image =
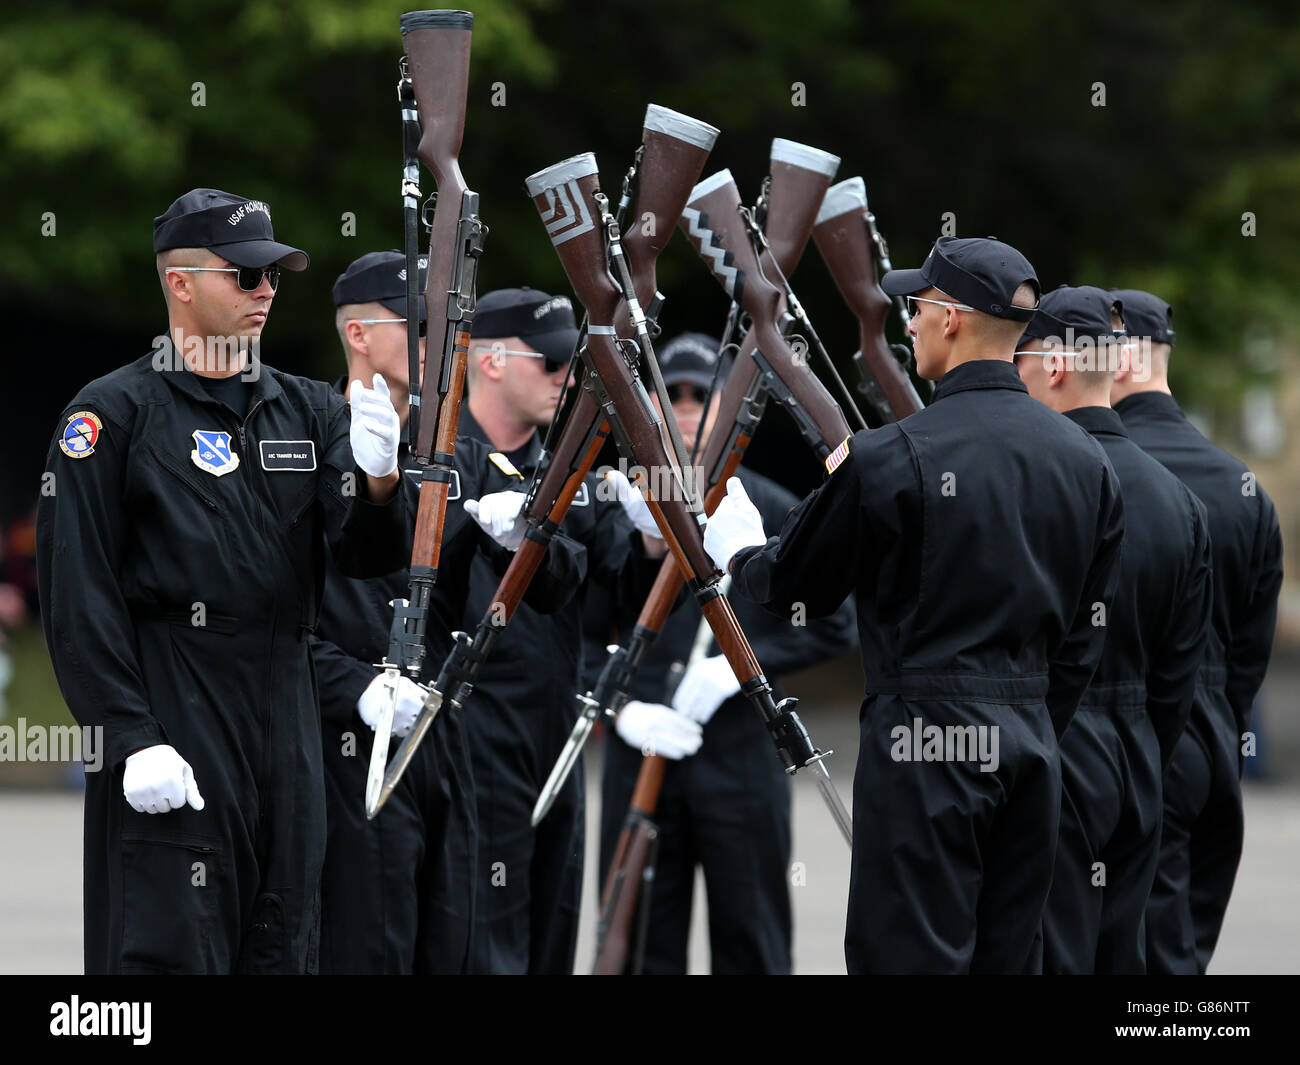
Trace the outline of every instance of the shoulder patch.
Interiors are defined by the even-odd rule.
[[[92,455],[103,425],[101,419],[91,411],[83,410],[70,415],[59,443],[60,447],[64,454],[73,459],[81,459]]]
[[[493,451],[489,454],[488,459],[499,469],[505,474],[517,477],[522,480],[523,476],[503,453]]]
[[[824,459],[824,464],[828,475],[832,473],[849,456],[851,437],[847,437]]]

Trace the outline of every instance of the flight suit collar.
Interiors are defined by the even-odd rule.
[[[1027,393],[1014,364],[1000,359],[977,359],[962,364],[948,371],[937,384],[933,393],[932,404],[947,396],[966,390],[1005,388]]]
[[[1132,394],[1116,403],[1113,408],[1121,417],[1136,415],[1158,415],[1184,417],[1184,413],[1170,394],[1157,391],[1146,391]]]
[[[1092,435],[1103,433],[1127,438],[1129,434],[1116,411],[1109,407],[1093,405],[1065,411],[1064,415]]]
[[[535,467],[542,451],[540,434],[536,431],[524,447],[511,452],[501,452],[519,469],[529,473]],[[458,435],[480,440],[488,445],[492,450],[499,451],[479,424],[471,414],[468,403],[464,403],[461,408],[458,430]]]
[[[212,396],[194,373],[188,370],[180,357],[166,359],[158,370],[169,385],[197,402],[224,406],[221,401]],[[251,392],[248,407],[250,413],[260,402],[278,397],[283,391],[270,369],[265,363],[261,363],[256,377],[251,383]]]

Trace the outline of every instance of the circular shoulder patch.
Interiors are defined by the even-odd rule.
[[[59,443],[61,450],[70,458],[79,459],[92,455],[102,427],[102,423],[98,416],[89,411],[79,411],[70,416]]]

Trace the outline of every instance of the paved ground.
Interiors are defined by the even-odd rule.
[[[0,791],[0,846],[4,890],[0,892],[0,974],[75,973],[81,970],[81,798],[76,793]],[[1247,793],[1247,842],[1236,889],[1212,972],[1300,973],[1300,909],[1296,905],[1296,883],[1300,881],[1300,780],[1283,784],[1250,786]],[[795,960],[798,973],[843,973],[842,943],[848,872],[848,851],[825,810],[815,785],[800,775],[796,788],[794,861],[803,862],[803,885],[792,887],[795,911]],[[803,716],[816,742],[836,748],[830,764],[847,802],[856,750],[854,711],[809,708]],[[596,893],[593,850],[588,862],[587,902],[578,953],[578,971],[590,971]],[[692,949],[692,970],[708,971],[708,953],[702,902],[697,908]],[[592,791],[589,817],[595,817],[597,796]],[[588,780],[598,780],[594,758]]]

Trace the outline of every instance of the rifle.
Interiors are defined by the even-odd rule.
[[[717,425],[730,427],[728,433],[717,432],[711,437],[702,464],[706,512],[710,514],[725,492],[726,480],[735,470],[772,394],[790,412],[808,442],[823,459],[844,442],[849,432],[839,408],[793,349],[784,345],[784,358],[774,345],[770,359],[757,349],[759,331],[752,328],[746,336],[720,401]],[[627,701],[631,680],[674,605],[682,577],[671,559],[666,559],[626,647],[614,647],[593,689],[577,699],[582,713],[534,808],[532,822],[536,826],[549,809],[600,713],[615,715]],[[839,160],[821,150],[777,138],[773,143],[767,197],[775,207],[766,213],[772,241],[761,257],[771,271],[793,270],[809,239],[817,210]],[[786,297],[778,294],[776,308],[759,319],[781,323]],[[755,254],[743,238],[742,262],[751,263]],[[734,301],[728,322],[734,321],[738,306]],[[838,821],[840,811],[828,795]]]
[[[923,404],[908,373],[911,354],[905,345],[887,345],[883,328],[892,302],[877,283],[877,262],[888,271],[888,249],[868,206],[863,180],[857,176],[840,183],[828,191],[813,232],[814,240],[845,302],[860,322],[860,350],[853,356],[862,377],[859,387],[882,422],[891,423],[921,409]],[[899,309],[905,330],[909,322],[905,302],[900,301]]]
[[[391,791],[419,741],[419,720],[432,715],[447,697],[460,707],[469,695],[480,668],[499,632],[507,625],[582,481],[612,430],[620,432],[621,420],[614,417],[614,401],[601,384],[600,374],[589,355],[594,329],[612,338],[613,324],[588,325],[588,349],[579,357],[578,393],[557,432],[548,433],[547,449],[531,483],[524,510],[528,529],[494,596],[493,609],[484,615],[473,638],[464,633],[453,634],[454,644],[414,728],[394,756],[384,780],[385,795]],[[718,134],[714,127],[653,104],[647,111],[638,167],[657,178],[654,187],[647,184],[638,206],[660,222],[639,227],[633,241],[637,285],[626,284],[627,299],[619,302],[623,325],[629,336],[649,333],[636,292],[648,301],[655,293],[654,259],[672,232],[672,225]],[[603,215],[605,200],[596,214],[586,201],[573,201],[569,178],[548,187],[553,204],[537,203],[557,249],[584,234],[593,234],[603,250],[603,228],[615,224]],[[652,416],[647,394],[638,381],[621,403],[639,403]],[[529,179],[530,187],[545,174],[563,175],[571,159]],[[622,243],[614,240],[610,246],[622,259]],[[679,468],[672,466],[677,485],[681,489]],[[654,422],[652,428],[662,435],[663,422]],[[660,436],[661,450],[674,445]],[[575,217],[571,212],[580,207],[587,213]]]
[[[767,237],[761,253],[756,252],[742,223],[738,193],[726,170],[694,189],[690,203],[702,202],[714,209],[705,214],[688,205],[681,224],[697,229],[697,249],[709,264],[718,263],[717,247],[732,248],[715,274],[730,294],[741,300],[753,320],[723,392],[715,425],[705,446],[703,464],[707,511],[712,511],[724,496],[726,480],[736,471],[771,394],[778,396],[830,473],[836,451],[845,444],[849,428],[831,396],[780,334],[774,343],[771,329],[786,311],[786,296],[768,281],[765,271],[784,275],[793,270],[806,247],[818,208],[835,169],[810,154],[816,149],[777,140],[773,146],[771,180],[764,194]],[[642,884],[652,884],[657,831],[653,818],[667,763],[661,755],[646,755],[603,891],[595,973],[624,973],[631,940],[629,931]],[[677,585],[663,582],[666,565],[639,618],[626,657],[640,661],[667,619]],[[823,796],[847,841],[851,843],[852,823],[827,774],[817,777]],[[702,624],[691,659],[705,655],[708,632]],[[613,696],[616,707],[627,701],[627,687]],[[648,900],[642,899],[641,923],[648,921]],[[821,166],[798,166],[801,161],[822,162]],[[767,337],[767,353],[760,349],[760,337]]]
[[[421,471],[418,512],[414,531],[408,600],[395,599],[388,651],[382,663],[391,695],[377,727],[367,788],[366,813],[372,820],[387,797],[379,771],[386,758],[398,677],[402,668],[418,681],[424,654],[428,607],[437,574],[448,493],[453,474],[455,444],[475,302],[476,274],[487,228],[478,217],[478,195],[467,188],[458,162],[464,127],[473,15],[462,10],[428,10],[404,13],[399,22],[407,52],[398,89],[403,111],[405,142],[403,193],[407,241],[408,360],[411,370],[408,430]],[[411,245],[416,237],[414,209],[419,197],[418,168],[411,157],[414,117],[409,114],[413,102],[422,132],[414,153],[434,176],[437,187],[432,218],[425,294],[428,346],[425,373],[418,374],[418,310],[414,304]],[[423,412],[423,400],[428,382],[437,389],[431,411]],[[427,731],[434,715],[421,712],[413,730]]]

